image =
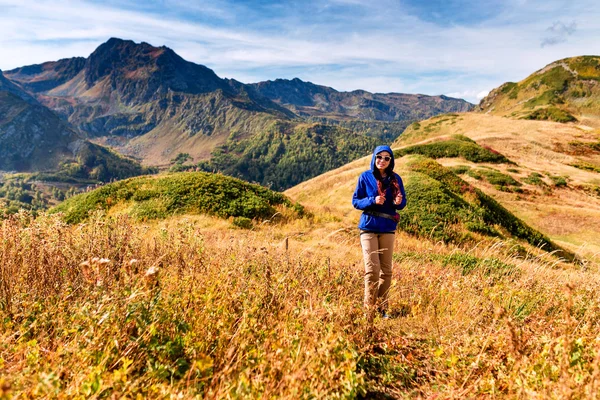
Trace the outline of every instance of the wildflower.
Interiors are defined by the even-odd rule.
[[[102,259],[99,259],[98,263],[102,265],[103,264],[107,264],[111,262],[109,259],[105,258],[100,258]]]
[[[147,270],[145,275],[147,278],[151,278],[158,274],[158,267],[157,267],[153,265]]]
[[[158,274],[159,270],[157,266],[153,265],[146,271],[145,276],[146,283],[149,288],[152,288],[158,286]]]

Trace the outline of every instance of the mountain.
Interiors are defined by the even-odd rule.
[[[87,59],[70,59],[7,71],[6,76],[17,83],[31,89],[41,103],[52,109],[79,129],[98,139],[102,143],[107,143],[126,153],[136,155],[149,164],[165,164],[179,152],[186,152],[199,159],[208,158],[215,145],[223,142],[233,131],[243,136],[260,131],[269,121],[294,118],[294,114],[265,98],[256,96],[238,81],[220,79],[210,68],[185,61],[169,48],[152,46],[146,43],[139,44],[114,38],[99,46]]]
[[[27,66],[4,72],[13,80],[19,82],[22,87],[30,92],[37,93],[45,91],[61,85],[76,76],[84,67],[86,59],[82,57],[75,57],[77,58],[64,59],[54,62],[47,62],[42,64]]]
[[[444,111],[469,108],[468,102],[448,98],[394,94],[372,94],[361,91],[346,93],[296,80],[267,82],[247,85],[232,79],[221,79],[209,68],[184,60],[170,48],[112,38],[100,46],[86,59],[74,58],[20,68],[5,72],[8,78],[29,91],[44,105],[50,108],[98,143],[108,145],[123,153],[142,159],[145,164],[166,166],[180,153],[188,154],[194,162],[205,161],[204,169],[222,168],[222,153],[234,159],[243,159],[234,170],[225,168],[234,175],[253,180],[262,178],[245,170],[243,166],[252,162],[256,152],[261,153],[266,149],[255,149],[256,143],[262,143],[277,129],[276,136],[283,138],[281,151],[287,152],[290,132],[312,135],[295,142],[311,141],[315,143],[336,141],[340,146],[331,147],[331,152],[357,157],[370,150],[374,138],[388,142],[399,135],[410,121]],[[315,130],[295,129],[306,122],[315,126]],[[313,176],[296,172],[297,180]],[[348,142],[355,149],[349,152],[344,148]],[[320,170],[310,164],[306,172]],[[298,182],[282,182],[283,188]],[[321,99],[331,105],[326,107],[319,103]],[[371,138],[358,140],[357,135]],[[349,161],[340,157],[340,164]],[[356,148],[359,140],[365,144]],[[312,158],[309,163],[320,163]]]
[[[7,170],[28,171],[49,169],[55,167],[63,160],[73,156],[73,152],[82,139],[70,126],[51,111],[37,102],[34,98],[6,79],[0,71],[0,170]]]
[[[550,120],[558,122],[566,122],[585,121],[595,127],[600,127],[600,56],[579,56],[556,61],[535,72],[520,82],[508,82],[493,90],[480,103],[478,109],[482,112],[515,118],[543,120]]]
[[[473,105],[461,99],[455,99],[445,96],[429,96],[417,94],[387,93],[372,93],[362,90],[357,90],[350,92],[339,92],[333,88],[317,85],[296,78],[292,80],[279,79],[272,81],[261,82],[249,85],[258,93],[290,109],[299,115],[306,117],[322,117],[333,120],[360,120],[393,122],[394,121],[413,121],[427,118],[441,113],[469,111]]]
[[[116,178],[124,178],[151,172],[135,161],[124,157],[96,144],[90,142],[70,125],[19,87],[6,79],[0,70],[0,171],[10,171],[34,173],[43,172],[45,179],[56,180],[85,180],[106,181]]]

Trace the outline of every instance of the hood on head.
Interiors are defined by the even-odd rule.
[[[385,145],[381,146],[377,146],[374,151],[373,154],[371,162],[371,170],[374,171],[376,170],[376,166],[375,162],[376,158],[376,155],[384,151],[388,152],[390,154],[391,158],[390,162],[387,168],[386,167],[386,172],[390,172],[393,171],[395,164],[394,155],[392,150],[389,146]]]

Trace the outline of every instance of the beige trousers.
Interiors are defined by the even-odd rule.
[[[365,275],[364,282],[365,286],[364,295],[364,305],[368,308],[378,304],[379,309],[386,310],[388,305],[388,294],[391,283],[392,273],[392,259],[395,235],[392,233],[362,233],[360,236],[365,267]]]

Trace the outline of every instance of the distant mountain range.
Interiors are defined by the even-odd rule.
[[[418,120],[442,113],[468,111],[472,108],[471,104],[463,100],[450,98],[446,96],[432,96],[396,93],[383,94],[379,93],[374,94],[363,90],[357,90],[350,92],[339,92],[332,88],[318,85],[295,78],[291,80],[279,79],[272,81],[261,82],[248,85],[261,95],[270,99],[290,109],[300,116],[307,117],[324,117],[330,119],[347,120],[351,119],[385,121],[389,122],[400,121]]]
[[[33,120],[47,127],[47,131],[35,128],[35,123],[19,120],[21,134],[17,142],[0,130],[0,145],[5,154],[16,154],[23,160],[33,154],[31,149],[41,143],[52,144],[54,154],[68,154],[69,144],[86,138],[100,145],[108,145],[122,153],[136,157],[147,165],[166,165],[180,153],[188,153],[195,162],[203,161],[202,168],[210,170],[218,169],[236,176],[281,188],[290,186],[323,171],[320,166],[301,167],[304,172],[291,174],[278,170],[281,163],[288,164],[301,159],[292,156],[303,153],[301,146],[316,148],[325,143],[326,162],[323,168],[338,166],[367,152],[377,140],[392,140],[412,121],[446,112],[469,110],[473,106],[466,101],[447,97],[401,94],[373,94],[365,91],[343,92],[295,79],[246,84],[230,79],[222,79],[207,67],[186,61],[169,48],[112,38],[100,46],[87,58],[77,57],[4,71],[1,108],[15,107],[14,103],[28,104],[37,114]],[[49,158],[41,165],[12,162],[1,168],[28,170],[56,166],[59,156]],[[18,123],[6,112],[0,117],[5,125]],[[291,182],[277,176],[290,176]],[[12,139],[12,148],[4,143]],[[272,168],[266,175],[261,169]]]

